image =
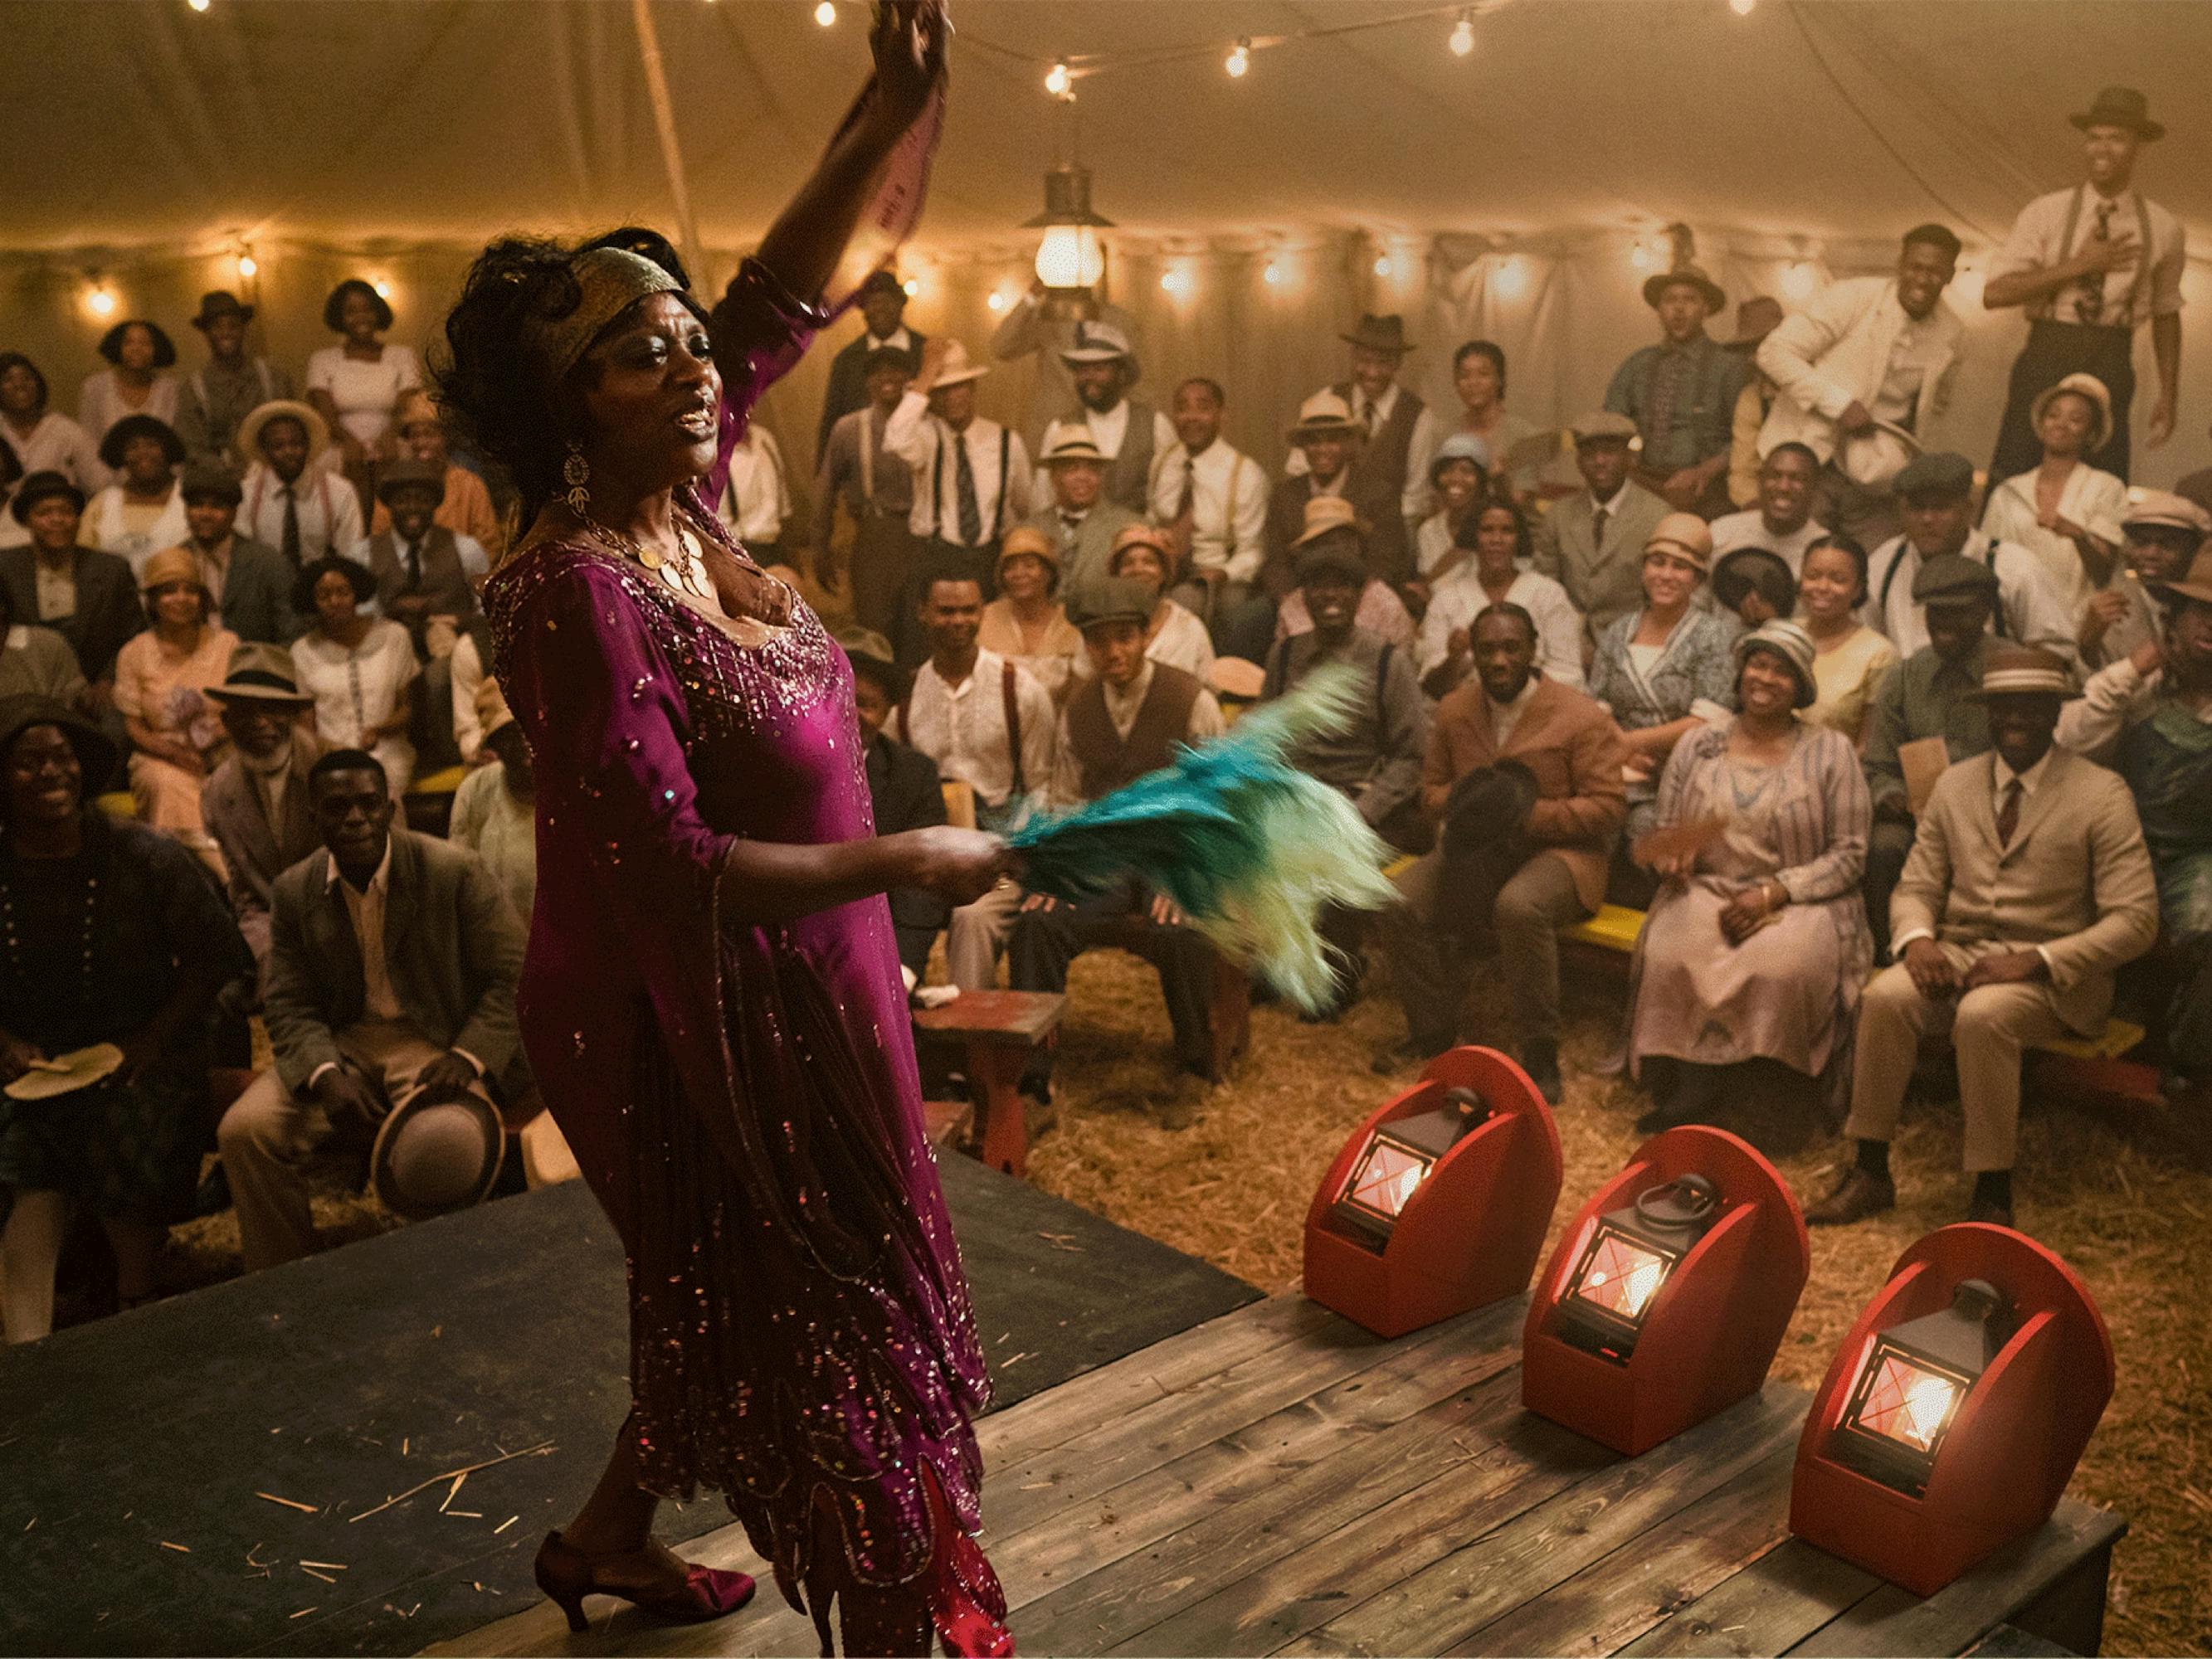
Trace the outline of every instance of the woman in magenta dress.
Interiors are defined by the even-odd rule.
[[[632,1410],[593,1498],[539,1553],[538,1581],[580,1630],[586,1593],[616,1594],[672,1619],[713,1619],[744,1605],[750,1580],[685,1564],[650,1538],[659,1498],[721,1492],[794,1606],[811,1608],[828,1652],[833,1603],[848,1653],[926,1652],[933,1630],[951,1652],[1008,1652],[1003,1595],[975,1541],[981,1472],[969,1420],[988,1393],[962,1271],[921,1122],[910,1031],[884,891],[920,885],[965,902],[991,887],[1006,860],[994,837],[943,829],[875,837],[846,660],[798,597],[754,565],[694,491],[726,457],[751,406],[825,319],[813,305],[895,150],[941,96],[942,25],[933,7],[906,4],[878,22],[876,78],[806,185],[708,317],[690,298],[675,253],[649,232],[621,232],[578,248],[511,239],[487,248],[448,324],[442,390],[451,419],[514,480],[531,528],[484,589],[499,677],[536,757],[539,886],[520,1006],[526,1048],[554,1115],[626,1246],[630,1290]]]

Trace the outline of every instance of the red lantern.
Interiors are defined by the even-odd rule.
[[[1528,1407],[1626,1455],[1637,1455],[1759,1389],[1809,1273],[1809,1242],[1793,1194],[1769,1162],[1740,1137],[1702,1125],[1667,1129],[1641,1147],[1628,1166],[1588,1201],[1565,1231],[1534,1297],[1523,1334],[1522,1400]]]
[[[1374,1112],[1337,1155],[1310,1206],[1305,1231],[1305,1294],[1381,1335],[1390,1337],[1518,1293],[1527,1287],[1561,1182],[1561,1152],[1549,1108],[1522,1068],[1496,1050],[1462,1046],[1431,1060],[1419,1082]]]
[[[1809,1413],[1796,1462],[1790,1524],[1800,1536],[1922,1595],[1932,1595],[1991,1552],[2048,1520],[2113,1389],[2114,1362],[2107,1328],[2084,1285],[2059,1257],[2017,1231],[1975,1223],[1942,1228],[1909,1248],[1844,1340]]]

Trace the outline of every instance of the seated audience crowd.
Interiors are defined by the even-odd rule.
[[[762,557],[808,574],[845,641],[878,829],[955,821],[1001,831],[1127,785],[1331,664],[1350,671],[1357,711],[1295,754],[1389,843],[1398,902],[1378,915],[1327,915],[1340,1016],[1376,963],[1406,1022],[1376,1071],[1416,1064],[1465,1038],[1473,969],[1495,957],[1522,1064],[1548,1098],[1562,1098],[1562,939],[1610,903],[1639,913],[1617,1060],[1650,1091],[1644,1129],[1765,1107],[1796,1139],[1840,1130],[1850,1151],[1808,1220],[1843,1225],[1895,1203],[1887,1153],[1924,1037],[1954,1048],[1973,1218],[2010,1221],[2024,1049],[2100,1032],[2121,999],[2174,1096],[2212,1096],[2212,514],[2186,495],[2127,487],[2126,383],[2054,359],[2015,382],[1997,471],[1923,441],[1956,372],[1963,330],[1943,298],[1960,245],[1927,224],[1905,234],[1893,274],[1835,282],[1795,313],[1754,297],[1728,341],[1705,332],[1727,296],[1686,263],[1644,285],[1660,338],[1620,364],[1600,407],[1548,434],[1506,407],[1507,354],[1481,339],[1453,352],[1455,410],[1430,409],[1399,377],[1413,345],[1399,316],[1365,315],[1345,335],[1346,374],[1299,402],[1279,477],[1222,437],[1231,390],[1194,376],[1155,403],[1125,317],[1057,322],[1027,297],[989,343],[993,360],[1037,356],[1035,441],[976,410],[989,362],[907,326],[896,276],[871,278],[820,414],[811,499],[798,499],[772,434],[750,438],[714,508]],[[313,1248],[308,1165],[334,1157],[398,1215],[435,1214],[517,1183],[506,1142],[546,1133],[517,1039],[513,999],[536,884],[532,758],[495,678],[477,592],[506,544],[496,490],[448,441],[385,301],[352,280],[328,296],[329,346],[295,380],[248,348],[253,307],[211,292],[193,318],[207,360],[189,369],[155,322],[118,323],[72,416],[21,353],[0,353],[0,1078],[18,1087],[0,1101],[0,1302],[9,1341],[45,1334],[73,1215],[97,1217],[113,1255],[113,1304],[151,1296],[163,1228],[229,1195],[254,1268]],[[1194,1122],[1220,1061],[1217,1005],[1243,978],[1162,895],[1130,882],[1072,904],[1006,881],[969,906],[890,895],[901,962],[919,986],[941,938],[953,987],[1060,992],[1084,952],[1129,951],[1158,973],[1174,1068],[1158,1094],[1164,1127]],[[1990,291],[2032,300],[2095,273],[2010,247]],[[1050,1122],[1053,1054],[1042,1048],[1019,1085]],[[273,1064],[246,1079],[247,1018],[258,1014]]]

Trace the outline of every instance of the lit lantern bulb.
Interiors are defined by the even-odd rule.
[[[1449,38],[1449,48],[1455,57],[1465,58],[1471,54],[1475,44],[1472,13],[1462,12]]]
[[[1394,267],[1391,257],[1387,254],[1377,256],[1373,266],[1374,274],[1379,277],[1388,277],[1392,274]]]
[[[237,257],[236,268],[240,277],[251,278],[258,273],[258,267],[257,259],[250,253],[241,253]]]
[[[386,279],[380,277],[374,280],[371,284],[372,289],[378,297],[388,301],[391,294],[391,286]]]
[[[211,0],[186,0],[190,9],[198,13],[206,13],[210,9]]]
[[[1632,265],[1638,270],[1649,269],[1653,263],[1654,256],[1647,244],[1638,241],[1632,246],[1630,259]]]
[[[821,0],[814,9],[813,17],[818,26],[826,28],[833,26],[836,20],[836,9],[833,0]]]
[[[902,290],[908,298],[912,298],[918,295],[921,284],[918,278],[909,277],[902,283]]]
[[[1178,297],[1188,295],[1195,285],[1192,271],[1188,267],[1176,266],[1164,272],[1160,279],[1160,286],[1164,291]]]
[[[1224,69],[1231,78],[1241,78],[1248,72],[1250,64],[1250,44],[1249,39],[1240,39],[1224,60]]]
[[[112,291],[103,283],[94,288],[88,295],[85,302],[88,308],[94,316],[106,317],[111,315],[117,307],[117,300]]]
[[[1045,78],[1044,85],[1048,93],[1055,97],[1065,97],[1069,95],[1072,87],[1072,74],[1065,61],[1054,64]]]
[[[1738,16],[1748,16],[1755,8],[1758,0],[1729,0],[1730,9]]]
[[[1273,260],[1269,260],[1263,268],[1261,274],[1263,282],[1271,286],[1279,285],[1284,280],[1284,272],[1280,264]]]
[[[994,290],[988,295],[986,301],[988,307],[995,313],[1004,312],[1011,303],[1004,290]]]

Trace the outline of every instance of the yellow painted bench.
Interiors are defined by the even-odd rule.
[[[2034,1045],[2037,1051],[2077,1060],[2114,1060],[2125,1056],[2142,1042],[2147,1034],[2142,1026],[2117,1018],[2109,1019],[2101,1033],[2087,1037],[2068,1036]],[[1562,933],[1565,939],[1626,954],[1632,952],[1645,919],[1645,912],[1607,902],[1588,920]]]

